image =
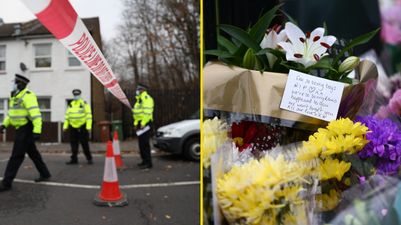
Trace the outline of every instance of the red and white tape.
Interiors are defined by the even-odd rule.
[[[117,81],[115,76],[105,58],[93,39],[86,27],[68,0],[21,0],[36,16],[41,23],[74,55],[80,60],[101,83],[118,99],[123,103],[129,107],[131,107],[130,103]]]

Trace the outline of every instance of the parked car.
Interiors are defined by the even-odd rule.
[[[156,137],[154,146],[164,151],[170,152],[174,154],[180,154],[184,155],[187,159],[195,161],[200,161],[200,120],[199,111],[189,118],[189,119],[174,123],[161,127],[157,130]]]

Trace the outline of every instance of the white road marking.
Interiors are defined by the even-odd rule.
[[[10,159],[6,158],[8,159],[0,159],[0,162],[6,162]]]
[[[180,182],[175,182],[159,183],[143,184],[121,185],[120,186],[121,189],[132,189],[141,188],[162,187],[183,186],[195,185],[199,185],[201,181],[184,181]],[[21,183],[34,184],[50,186],[67,187],[77,188],[90,189],[100,189],[101,185],[91,185],[75,184],[67,183],[49,182],[45,182],[35,183],[34,181],[30,180],[18,179],[14,179],[15,182]],[[1,180],[3,178],[1,177],[0,177]]]

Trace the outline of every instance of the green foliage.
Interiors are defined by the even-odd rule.
[[[243,59],[248,51],[248,58],[250,54],[249,49],[252,49],[252,54],[255,58],[255,64],[253,68],[266,69],[270,69],[268,61],[266,55],[258,55],[253,53],[259,52],[261,49],[259,44],[263,38],[266,31],[270,25],[276,14],[278,10],[282,5],[280,4],[275,7],[267,12],[260,18],[256,24],[246,31],[240,28],[229,25],[220,25],[220,29],[225,32],[231,37],[231,41],[223,36],[219,35],[217,39],[219,45],[219,49],[224,49],[222,50],[208,50],[204,52],[205,54],[218,56],[218,59],[230,64],[247,68],[249,67],[249,65],[245,66],[243,64],[244,62],[248,63],[250,61]]]
[[[352,40],[336,53],[329,54],[323,57],[315,64],[306,68],[303,64],[292,61],[287,61],[285,53],[281,49],[261,48],[260,44],[264,36],[266,31],[270,26],[278,12],[284,14],[289,21],[296,24],[296,21],[289,15],[280,9],[282,3],[265,13],[253,26],[249,26],[246,30],[230,25],[223,24],[218,27],[221,31],[228,35],[229,39],[219,34],[217,38],[218,46],[218,50],[206,50],[204,54],[217,56],[219,60],[229,64],[254,70],[278,72],[288,73],[290,69],[295,70],[309,74],[316,74],[327,79],[348,83],[352,83],[352,79],[347,77],[352,70],[343,71],[339,71],[339,67],[344,56],[351,55],[353,48],[359,45],[364,44],[371,40],[377,33],[380,29],[375,30],[366,34],[360,36]],[[324,36],[329,31],[325,22],[323,26],[325,30]],[[266,57],[270,54],[276,57]],[[274,58],[274,63],[268,60]]]

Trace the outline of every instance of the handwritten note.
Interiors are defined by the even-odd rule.
[[[344,83],[329,80],[313,76],[296,71],[290,70],[283,97],[281,103],[280,108],[284,109],[305,115],[327,121],[335,120],[337,116],[340,103],[344,87]]]

